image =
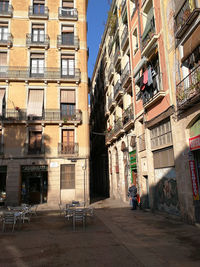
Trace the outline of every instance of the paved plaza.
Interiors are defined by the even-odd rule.
[[[59,211],[39,211],[37,216],[32,217],[30,223],[24,223],[21,228],[16,228],[13,234],[9,229],[4,233],[0,232],[0,241],[1,245],[0,262],[0,267],[13,266],[80,266],[88,267],[99,266],[113,267],[124,266],[186,266],[191,267],[200,266],[200,227],[185,224],[177,218],[158,213],[155,214],[139,210],[133,212],[128,205],[119,205],[115,202],[105,204],[100,202],[96,204],[95,215],[93,219],[88,219],[85,231],[80,225],[74,232],[70,221],[65,222]]]

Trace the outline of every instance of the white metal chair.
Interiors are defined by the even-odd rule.
[[[33,215],[37,216],[37,211],[38,205],[34,205],[30,207],[30,211],[29,211],[31,215]]]
[[[71,208],[67,208],[65,211],[65,217],[67,220],[71,220],[69,219],[73,218],[74,212],[75,212],[75,208],[73,207],[69,207]]]
[[[12,225],[12,231],[13,233],[16,223],[16,218],[14,213],[12,212],[4,212],[3,217],[3,222],[2,229],[3,233],[5,230],[5,226],[8,225]]]
[[[73,230],[75,231],[77,221],[79,224],[79,222],[82,223],[84,231],[85,229],[85,210],[83,209],[75,209],[73,216]]]

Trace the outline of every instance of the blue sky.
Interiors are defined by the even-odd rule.
[[[107,19],[107,17],[109,9],[109,2],[111,2],[111,0],[89,0],[88,7],[87,15],[88,25],[88,32],[87,39],[89,50],[88,71],[88,75],[91,79],[96,60],[102,35],[103,35],[104,29]]]

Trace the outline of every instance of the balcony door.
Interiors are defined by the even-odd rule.
[[[62,3],[62,16],[66,17],[73,16],[74,12],[74,1],[67,1],[63,0]]]
[[[33,25],[32,28],[32,42],[40,43],[44,43],[44,25]]]
[[[62,76],[63,78],[64,76],[68,77],[72,76],[72,78],[75,74],[75,63],[74,56],[62,56],[61,62]]]
[[[62,45],[74,45],[74,27],[72,26],[62,26]]]
[[[43,15],[45,10],[45,6],[44,3],[45,5],[45,0],[34,0],[33,3],[33,13],[36,14],[41,15],[39,14]]]
[[[65,154],[74,154],[74,130],[62,130],[62,152]]]
[[[75,111],[75,91],[73,90],[61,90],[60,102],[61,114],[61,119],[66,120],[72,120],[74,119]]]
[[[29,134],[29,145],[28,150],[29,154],[40,154],[42,150],[41,147],[42,149],[42,132],[40,131],[30,131]]]
[[[32,54],[31,57],[31,76],[34,77],[43,77],[44,75],[44,55],[42,54]]]
[[[0,23],[0,41],[3,41],[4,42],[8,40],[8,26],[6,25],[1,25]]]
[[[7,0],[3,1],[5,0],[1,1],[0,2],[0,12],[8,12],[9,1],[5,1]]]

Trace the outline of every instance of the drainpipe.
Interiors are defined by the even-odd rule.
[[[137,1],[137,7],[138,15],[138,19],[139,33],[139,39],[140,47],[141,53],[143,49],[142,48],[142,43],[141,28],[140,16],[139,7],[139,1]]]

